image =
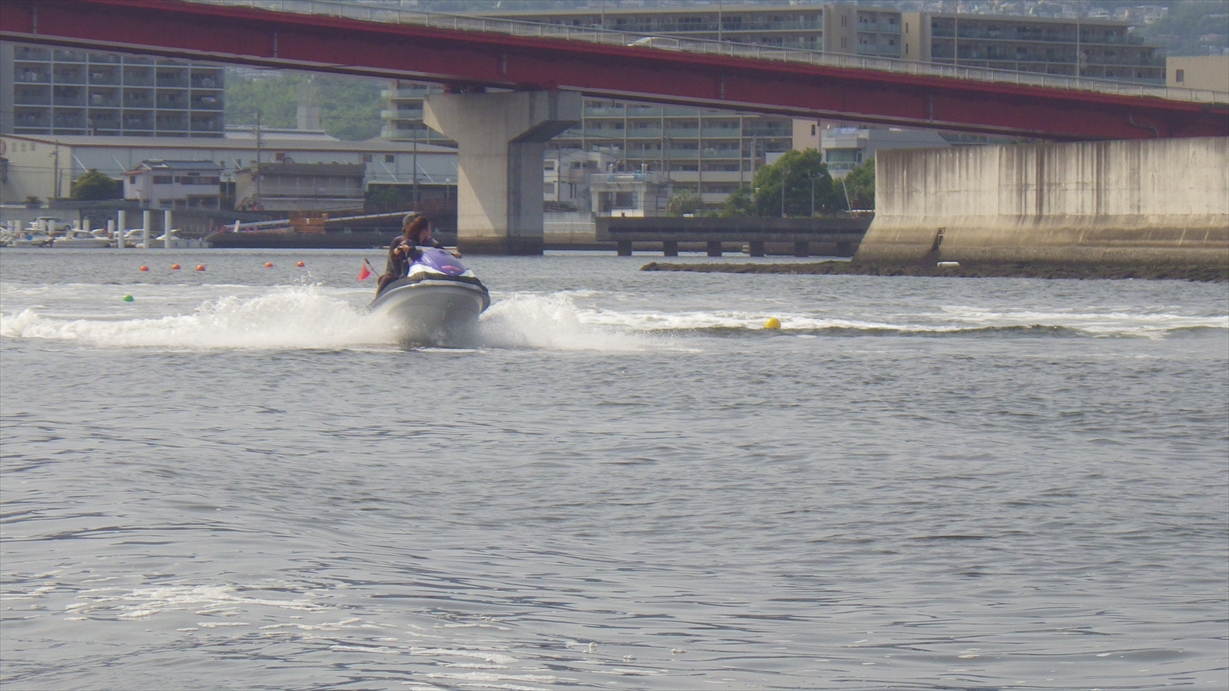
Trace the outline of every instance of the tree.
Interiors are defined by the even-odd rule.
[[[321,107],[321,123],[327,133],[340,139],[353,141],[369,139],[378,136],[381,125],[380,111],[381,107],[380,82],[361,78],[318,75],[315,79]],[[299,86],[307,82],[310,75],[290,73],[269,77],[244,78],[232,73],[227,78],[225,98],[226,121],[230,124],[255,125],[256,111],[260,110],[262,127],[291,128],[296,126],[299,101]]]
[[[775,163],[760,167],[754,178],[754,207],[757,216],[773,217],[790,216],[811,216],[813,199],[815,213],[833,213],[846,208],[842,192],[833,188],[832,179],[818,151],[812,148],[802,151],[791,151],[784,153]]]
[[[703,209],[703,201],[697,193],[685,190],[673,195],[667,205],[667,214],[671,216],[681,216],[685,214],[692,214]]]
[[[720,213],[720,217],[728,218],[743,217],[754,215],[755,210],[751,187],[744,185],[738,188],[728,196],[726,201]]]
[[[78,201],[93,201],[123,198],[123,182],[115,180],[95,169],[91,169],[74,180],[72,185],[71,198]]]
[[[875,209],[875,158],[870,158],[847,174],[843,180],[850,204],[852,209]]]

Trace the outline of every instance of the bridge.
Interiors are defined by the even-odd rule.
[[[312,0],[5,0],[0,18],[0,39],[271,67],[443,83],[458,92],[493,88],[575,92],[591,97],[646,101],[784,115],[1063,140],[1120,139],[1229,135],[1229,95],[1197,91],[850,56],[679,38],[642,39],[644,35],[467,16],[436,14]]]
[[[425,120],[460,144],[460,236],[502,238],[487,249],[521,254],[541,247],[541,180],[520,172],[539,168],[542,143],[579,119],[580,97],[611,98],[747,111],[813,119],[828,118],[871,123],[1061,140],[1130,139],[1229,135],[1229,94],[963,68],[666,37],[645,41],[643,35],[310,0],[5,0],[0,15],[0,39],[40,44],[444,84],[450,93],[427,98]]]

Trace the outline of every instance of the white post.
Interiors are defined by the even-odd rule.
[[[115,223],[114,219],[108,219],[106,226],[106,235],[110,240],[114,240],[116,236],[115,229]]]
[[[126,210],[119,210],[117,223],[118,228],[116,247],[122,249],[126,247],[125,236],[127,231],[126,222]]]
[[[152,211],[148,210],[143,211],[142,241],[141,248],[146,249],[150,248],[151,232]]]
[[[164,219],[163,223],[164,229],[164,249],[170,249],[174,248],[174,242],[171,235],[172,221],[172,211],[169,209],[164,210]]]

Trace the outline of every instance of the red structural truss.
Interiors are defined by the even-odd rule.
[[[455,89],[505,88],[567,90],[590,96],[722,108],[763,113],[1062,140],[1127,139],[1162,137],[1229,136],[1229,107],[1218,105],[846,68],[820,67],[801,64],[428,27],[163,0],[1,0],[0,37],[5,40],[140,53],[232,63],[443,83]]]

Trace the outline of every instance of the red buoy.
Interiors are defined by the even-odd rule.
[[[304,267],[305,267],[305,263],[302,261],[298,261],[296,266],[301,268]]]
[[[273,263],[271,262],[266,262],[264,266],[266,267],[264,268],[271,268],[273,267]]]
[[[205,267],[202,263],[202,265],[197,265],[195,270],[199,272],[201,272],[205,271]]]
[[[178,270],[182,267],[178,264],[176,263],[171,265],[171,269],[174,270]]]
[[[143,265],[139,267],[139,271],[144,272],[148,272],[149,270],[148,266]]]

